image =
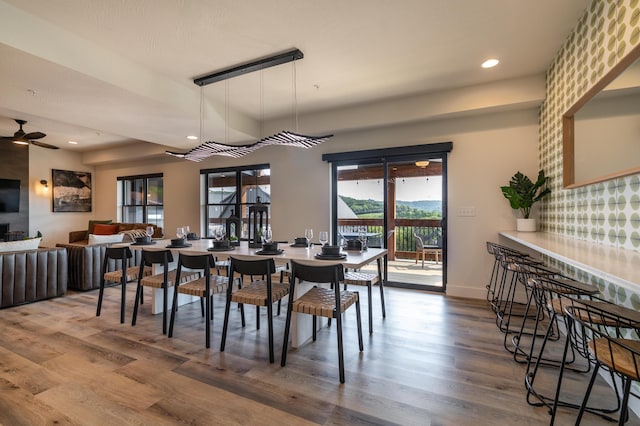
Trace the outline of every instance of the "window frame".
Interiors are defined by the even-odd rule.
[[[164,221],[165,217],[164,210],[164,178],[163,173],[152,173],[154,174],[134,175],[117,177],[117,181],[119,186],[120,201],[118,208],[118,214],[120,217],[120,221],[124,221],[127,216],[125,209],[133,207],[138,207],[142,208],[142,223],[149,223],[160,227],[164,227]],[[148,189],[149,191],[149,180],[161,178],[162,203],[149,205]],[[142,202],[139,204],[133,204],[128,200],[131,200],[130,193],[127,193],[127,181],[133,186],[135,180],[142,180]],[[162,212],[161,219],[149,220],[149,214],[151,209],[157,210],[159,207]]]

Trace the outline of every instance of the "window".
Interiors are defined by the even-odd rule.
[[[148,223],[163,227],[164,216],[163,203],[163,174],[149,175],[118,177],[119,193],[120,221],[128,223]]]
[[[248,207],[256,202],[258,197],[263,204],[270,204],[270,169],[268,164],[248,166],[234,168],[201,170],[201,174],[204,176],[205,188],[204,198],[205,202],[204,215],[206,227],[206,237],[212,238],[213,230],[216,226],[224,226],[227,218],[234,215],[242,219],[242,226],[241,239],[247,239],[248,215]]]

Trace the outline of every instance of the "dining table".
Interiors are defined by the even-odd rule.
[[[155,239],[146,244],[130,243],[118,243],[113,246],[123,246],[127,245],[133,250],[164,250],[169,248],[175,256],[174,263],[177,263],[177,255],[181,253],[187,255],[212,254],[219,260],[227,260],[232,257],[247,260],[253,260],[266,257],[272,257],[278,265],[286,265],[292,260],[301,263],[313,265],[342,264],[345,269],[357,270],[376,261],[379,283],[383,287],[383,260],[387,253],[387,249],[381,248],[367,248],[363,251],[341,249],[341,256],[322,256],[322,249],[320,245],[301,246],[284,242],[278,243],[278,251],[265,252],[260,248],[249,247],[248,242],[242,241],[239,245],[226,248],[214,248],[214,239],[186,240],[184,246],[173,246],[170,239]],[[312,318],[308,315],[296,315],[292,319],[291,330],[293,347],[298,347],[310,340],[312,336]],[[151,296],[152,314],[162,313],[162,304],[163,293],[161,289],[153,289]],[[302,283],[296,286],[297,297],[310,289],[313,285],[309,283]],[[189,296],[180,295],[179,305],[198,300]],[[152,273],[161,273],[161,267]],[[319,327],[322,322],[318,321]]]

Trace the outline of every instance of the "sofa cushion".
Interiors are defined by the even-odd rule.
[[[119,226],[116,224],[105,224],[95,223],[94,226],[93,234],[96,235],[112,235],[117,234],[119,230]]]
[[[19,241],[0,242],[0,253],[7,252],[18,251],[33,250],[37,249],[40,243],[41,238],[30,238],[32,239],[18,240]]]
[[[90,245],[106,243],[119,243],[123,241],[124,235],[122,234],[105,235],[101,235],[89,234],[88,244]]]
[[[89,220],[87,229],[89,234],[93,234],[94,232],[94,225],[97,224],[111,224],[112,222],[112,220]]]

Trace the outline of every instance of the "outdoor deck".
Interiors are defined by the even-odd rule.
[[[389,281],[429,286],[442,287],[443,283],[442,274],[442,262],[436,263],[432,261],[425,261],[424,268],[421,267],[421,262],[415,263],[415,259],[397,259],[388,261],[388,277]],[[362,269],[376,272],[375,265],[370,265]]]

